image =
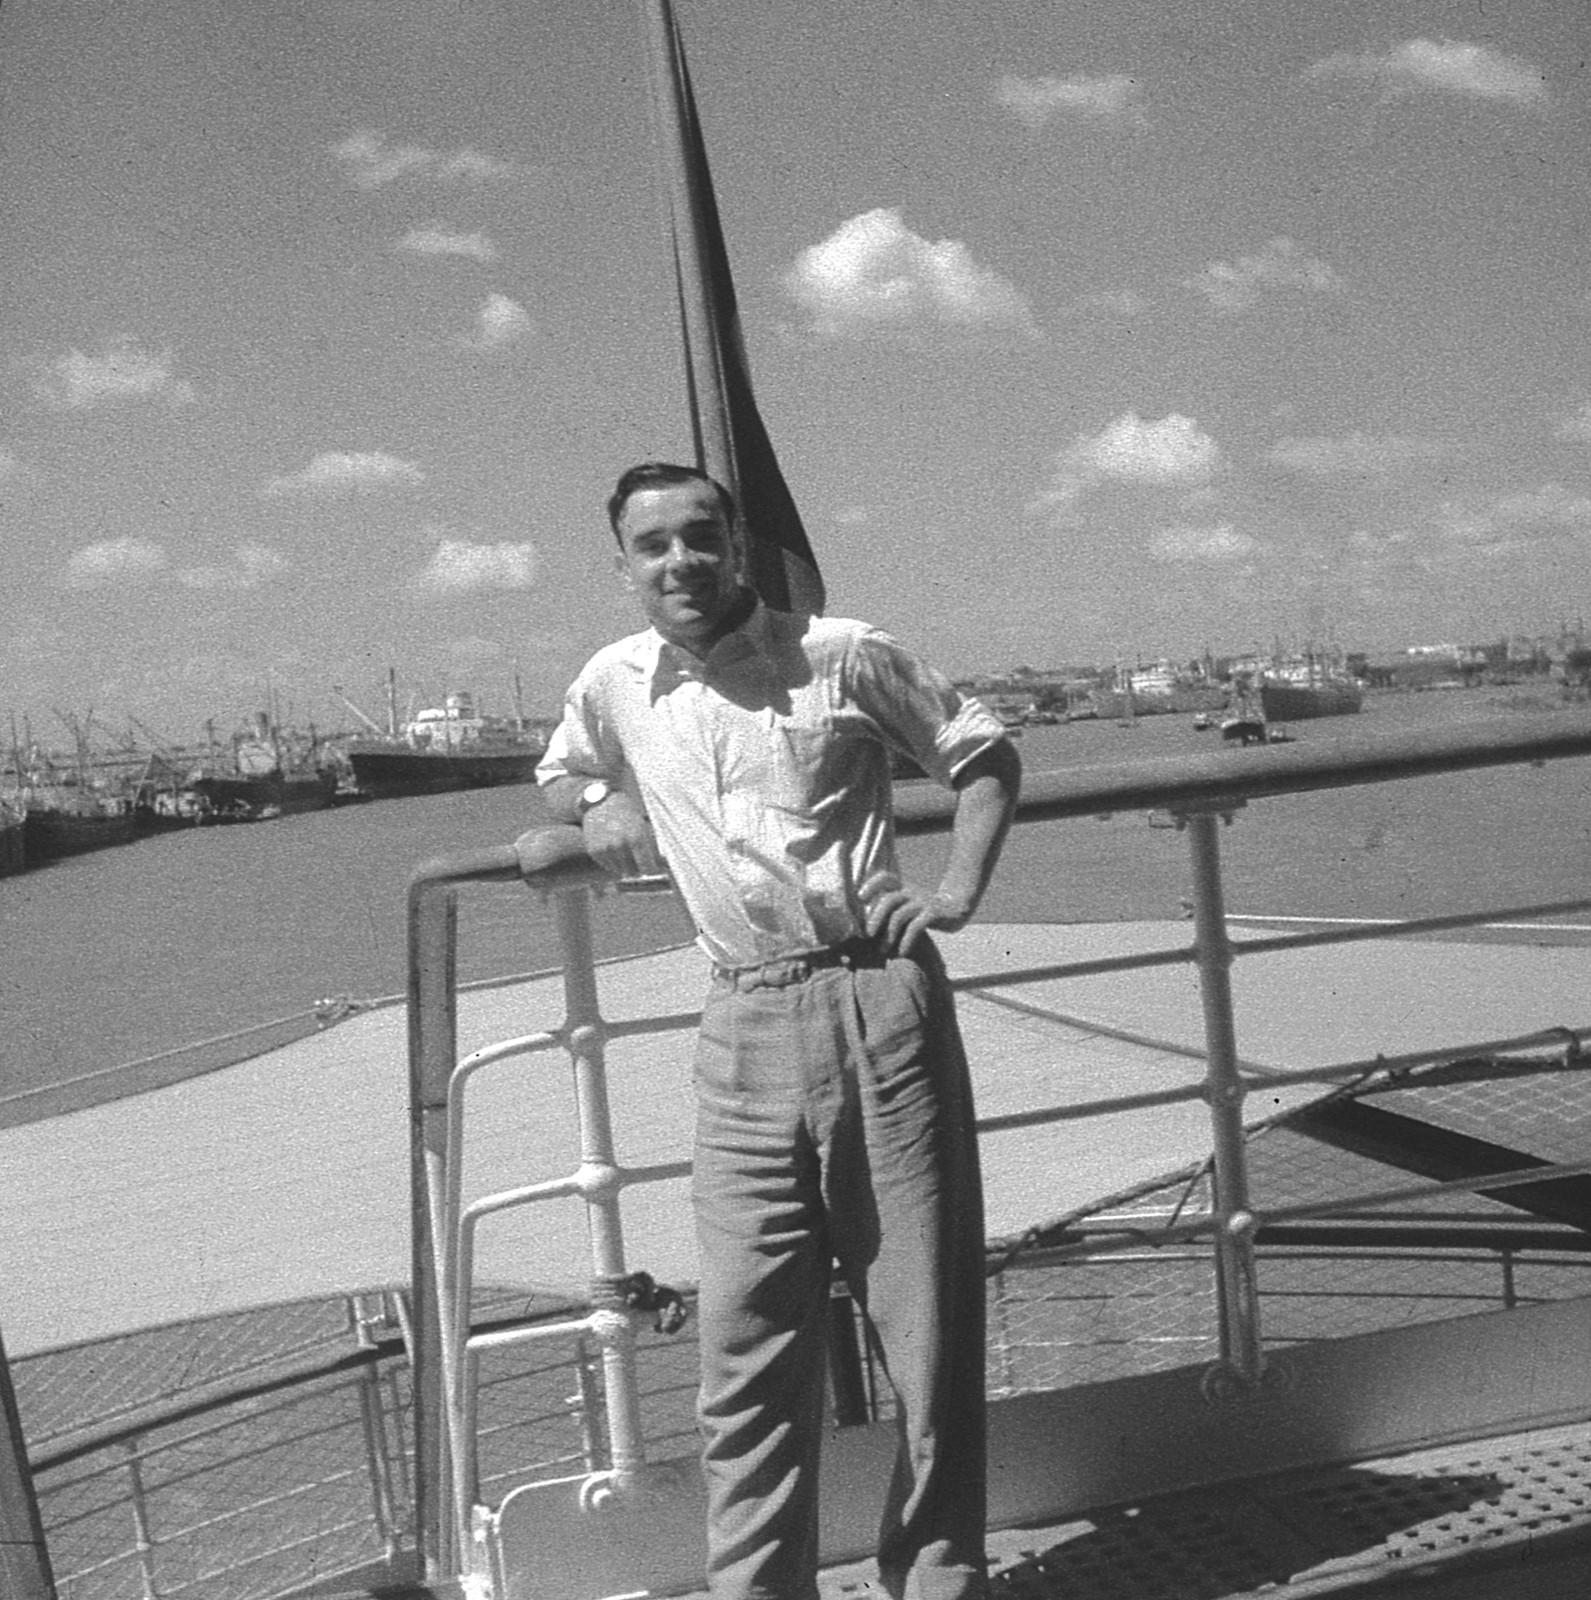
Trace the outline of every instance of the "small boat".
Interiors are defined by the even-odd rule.
[[[1223,740],[1245,746],[1252,744],[1269,742],[1269,733],[1263,717],[1247,713],[1232,713],[1221,720],[1220,729]]]
[[[1220,729],[1222,740],[1245,747],[1251,744],[1269,742],[1270,734],[1262,700],[1254,680],[1245,676],[1233,678],[1227,709],[1220,722]]]

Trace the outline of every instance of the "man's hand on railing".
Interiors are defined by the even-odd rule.
[[[663,876],[666,872],[650,822],[640,804],[629,793],[615,789],[603,800],[586,811],[580,824],[587,853],[605,870],[617,878],[643,878]]]

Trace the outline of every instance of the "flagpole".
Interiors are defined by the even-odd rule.
[[[684,72],[677,29],[670,0],[639,0],[647,37],[669,203],[692,428],[699,466],[738,496],[739,489],[730,426],[728,403],[718,344],[714,336],[710,265],[700,228],[695,224],[699,199],[689,159],[691,115],[685,99]]]
[[[825,603],[824,584],[811,546],[755,402],[728,257],[684,50],[670,0],[640,0],[648,45],[684,343],[687,395],[698,466],[722,483],[734,497],[741,513],[747,578],[766,603],[777,609],[820,615]]]

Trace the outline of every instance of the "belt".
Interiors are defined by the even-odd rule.
[[[874,941],[858,939],[744,967],[731,967],[715,964],[712,969],[714,980],[740,992],[762,988],[781,988],[804,982],[816,971],[833,968],[882,968],[886,963],[886,955]]]

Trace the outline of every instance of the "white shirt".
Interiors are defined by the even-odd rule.
[[[898,877],[891,798],[891,750],[908,756],[947,787],[964,764],[1005,735],[997,718],[888,635],[861,622],[777,613],[759,605],[744,625],[718,641],[704,662],[668,644],[652,629],[611,644],[592,658],[568,691],[564,716],[536,773],[542,784],[567,776],[601,778],[630,789],[642,801],[710,959],[725,966],[748,966],[865,935],[860,886],[879,871]]]

